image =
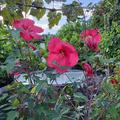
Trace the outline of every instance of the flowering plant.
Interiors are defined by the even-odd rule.
[[[57,37],[52,37],[46,42],[45,40],[44,48],[39,45],[43,40],[42,36],[39,34],[43,32],[43,29],[40,27],[35,25],[34,21],[26,18],[22,19],[13,21],[13,26],[12,31],[10,28],[10,33],[14,40],[14,47],[16,48],[17,54],[14,54],[13,68],[9,70],[9,74],[15,78],[15,82],[7,87],[7,88],[12,94],[8,101],[11,105],[13,109],[7,113],[7,118],[12,120],[17,119],[29,120],[30,119],[35,120],[39,119],[48,120],[72,120],[87,119],[85,120],[92,119],[100,119],[104,118],[104,115],[100,116],[97,114],[103,112],[101,105],[98,105],[99,100],[101,102],[100,98],[96,103],[96,96],[99,94],[101,97],[104,93],[104,88],[100,88],[103,83],[103,86],[110,84],[113,88],[112,91],[115,87],[117,93],[117,91],[119,84],[118,78],[108,79],[104,82],[103,80],[103,76],[98,76],[94,66],[93,67],[92,62],[87,59],[81,59],[80,51],[79,51],[71,44]],[[87,54],[92,53],[98,55],[100,51],[99,45],[102,40],[101,33],[100,35],[100,30],[96,29],[88,29],[84,30],[79,34],[81,42],[83,42],[83,47],[87,52]],[[72,82],[73,78],[69,78],[68,72],[77,64],[81,65],[80,71],[82,67],[83,76],[82,80]],[[62,77],[62,81],[65,81],[66,78],[70,81],[63,84],[58,84],[57,77],[61,75],[65,75],[66,77]],[[95,113],[91,111],[96,109],[95,104],[100,107],[100,112]],[[25,80],[25,83],[18,78],[21,78]],[[106,102],[108,98],[106,95]],[[103,89],[101,93],[100,91]]]

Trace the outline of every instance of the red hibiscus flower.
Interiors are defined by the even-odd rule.
[[[20,29],[20,35],[24,40],[28,42],[34,39],[41,39],[41,35],[40,37],[39,33],[43,32],[43,29],[40,27],[34,25],[34,21],[31,20],[26,18],[27,19],[16,20],[13,22],[13,26],[17,29]]]
[[[82,63],[82,66],[87,76],[92,77],[94,74],[94,72],[90,64],[86,63]]]
[[[118,84],[118,80],[114,79],[113,79],[109,82],[112,82],[110,83],[114,85]]]
[[[101,39],[101,35],[99,30],[97,29],[89,29],[82,31],[82,33],[80,35],[81,39],[85,41],[88,39],[95,39],[96,41],[96,42],[100,43]]]
[[[37,48],[31,44],[28,44],[28,47],[32,49],[34,52]]]
[[[99,48],[98,47],[101,40],[101,36],[99,30],[97,29],[87,29],[89,30],[84,30],[80,35],[81,39],[84,41],[86,46],[90,49],[95,52],[98,52]]]
[[[78,60],[78,54],[76,50],[73,46],[66,42],[63,42],[61,39],[57,38],[53,38],[49,41],[48,46],[48,52],[49,50],[47,61],[48,66],[52,68],[57,69],[55,70],[59,73],[63,73],[67,71],[68,71],[69,68],[72,67],[77,64]]]

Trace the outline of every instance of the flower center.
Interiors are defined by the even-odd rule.
[[[93,38],[91,37],[93,36],[86,36],[85,39],[85,41]]]
[[[59,52],[60,56],[64,57],[62,56],[65,56],[65,51],[64,50],[60,50],[60,54]]]

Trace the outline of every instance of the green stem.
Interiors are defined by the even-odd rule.
[[[24,57],[20,46],[18,43],[18,47],[21,57],[23,58]]]
[[[59,96],[55,105],[54,109],[56,109],[56,108],[59,103],[60,99],[62,95],[62,94],[67,86],[65,86],[62,90]]]
[[[27,43],[27,47],[29,60],[29,63],[32,63],[32,59],[29,47],[28,46],[29,43]],[[31,85],[33,86],[35,84],[33,82],[30,74],[28,70],[28,72],[29,80]]]

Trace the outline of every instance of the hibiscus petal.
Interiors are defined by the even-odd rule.
[[[72,67],[76,65],[79,59],[78,54],[77,52],[74,52],[70,54],[69,57],[68,62],[70,67]]]
[[[34,21],[30,19],[26,18],[22,19],[21,21],[23,24],[32,25],[34,24]]]
[[[64,59],[60,60],[62,59],[56,54],[49,54],[47,59],[47,63],[49,67],[56,69],[57,72],[59,73],[63,73],[69,70],[66,69],[68,69],[67,65],[66,68],[64,67],[65,68],[61,67],[66,65],[66,62],[68,62]]]
[[[22,29],[22,25],[20,20],[15,20],[13,23],[13,27],[14,27],[18,29]]]
[[[23,29],[25,30],[34,25],[34,21],[26,18],[27,19],[22,19],[21,22]]]
[[[90,33],[92,36],[96,41],[97,42],[99,43],[101,41],[101,37],[100,32],[98,29],[91,29]]]
[[[56,66],[55,62],[58,61],[59,57],[57,54],[55,54],[49,53],[47,60],[47,62],[48,66],[52,68],[56,68]]]
[[[42,39],[42,36],[41,36],[36,33],[31,32],[29,33],[32,38],[37,40]]]
[[[13,22],[13,26],[18,29],[23,29],[28,28],[28,27],[33,25],[34,23],[34,21],[26,18],[24,19],[16,20]]]
[[[75,52],[76,50],[73,45],[70,44],[66,42],[63,42],[64,49],[66,49],[68,53],[69,52]]]
[[[90,34],[90,30],[88,29],[83,31],[82,31],[80,35],[80,36],[83,41],[86,37],[87,36],[91,35]]]
[[[98,52],[99,49],[98,46],[99,43],[94,39],[89,39],[85,41],[85,45],[90,49],[95,52]]]
[[[62,42],[60,38],[51,38],[51,39],[48,43],[48,51],[50,52],[54,52],[55,47],[56,45],[61,43]]]
[[[57,62],[59,66],[60,67],[65,66],[63,67],[68,67],[69,66],[68,57],[66,56],[61,57],[63,56],[59,56],[59,60],[58,58]]]
[[[31,37],[28,31],[22,31],[21,30],[20,35],[24,40],[28,42],[32,40],[34,38],[32,37]]]
[[[42,28],[34,25],[35,26],[32,26],[31,30],[32,28],[32,32],[36,33],[40,33],[44,31]]]
[[[70,44],[66,42],[63,43],[63,48],[65,52],[65,56],[67,60],[67,62],[66,66],[68,66],[72,67],[77,64],[78,60],[78,54],[75,48]]]

